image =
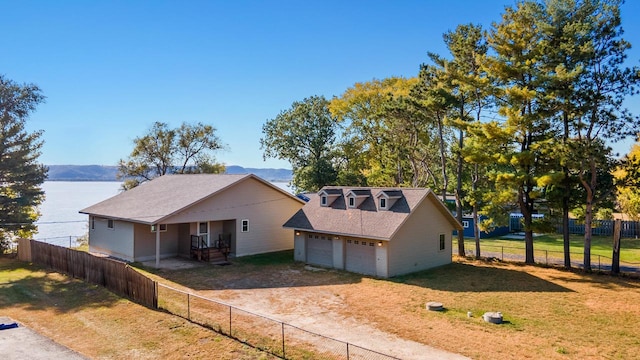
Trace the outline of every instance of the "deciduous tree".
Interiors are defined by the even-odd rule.
[[[336,141],[337,121],[330,113],[328,109],[328,102],[323,96],[313,96],[293,103],[289,109],[281,111],[276,117],[267,121],[262,128],[263,136],[260,140],[264,158],[276,158],[289,161],[292,167],[293,173],[292,185],[298,190],[307,191],[316,191],[326,185],[335,184],[337,177],[337,172],[334,166],[334,161]]]
[[[166,174],[207,173],[223,173],[225,169],[224,165],[217,163],[213,154],[216,151],[224,148],[213,126],[200,123],[194,124],[183,123],[178,129],[170,129],[167,123],[155,122],[150,130],[146,135],[134,139],[134,147],[128,159],[120,159],[118,166],[118,176],[124,180],[123,187],[126,191],[144,182]]]

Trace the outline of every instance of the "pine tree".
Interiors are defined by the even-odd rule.
[[[39,218],[38,205],[44,200],[44,192],[40,188],[46,177],[47,169],[42,165],[38,161],[43,143],[40,139],[42,132],[38,131],[30,133],[25,129],[25,123],[29,116],[44,99],[40,89],[36,85],[30,84],[20,85],[0,75],[0,250],[5,250],[9,243],[17,237],[29,237],[37,228],[34,222]]]

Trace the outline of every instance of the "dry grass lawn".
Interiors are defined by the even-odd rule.
[[[640,346],[640,283],[637,279],[567,272],[555,269],[500,263],[487,263],[461,259],[448,266],[390,280],[376,279],[340,271],[312,271],[293,261],[291,251],[277,254],[240,259],[225,267],[206,265],[192,269],[176,270],[149,270],[159,281],[232,303],[253,304],[266,314],[289,321],[307,316],[323,317],[330,316],[368,325],[387,333],[477,359],[637,359]],[[7,258],[0,258],[0,313],[22,322],[38,332],[91,358],[141,359],[152,358],[271,359],[267,355],[174,316],[142,307],[120,298],[101,288]],[[500,325],[484,323],[480,318],[485,311],[502,311],[507,323]],[[423,307],[427,301],[440,301],[447,307],[445,312],[429,312]],[[466,317],[469,310],[474,317]]]
[[[170,359],[193,358],[237,359],[275,359],[270,356],[169,314],[151,310],[118,297],[101,287],[92,285],[12,259],[0,256],[0,314],[14,319],[36,331],[90,358],[127,359]]]
[[[326,305],[326,311],[338,314],[345,319],[352,319],[397,336],[477,359],[637,359],[640,346],[640,280],[596,274],[573,273],[556,269],[500,263],[488,263],[458,258],[453,264],[436,269],[389,280],[376,279],[339,271],[308,271],[303,264],[291,262],[291,251],[279,254],[240,259],[228,267],[208,266],[185,270],[157,270],[152,276],[173,286],[189,288],[202,295],[236,304],[258,304],[264,309],[263,313],[286,320],[318,312],[317,306]],[[495,325],[482,322],[481,315],[487,311],[502,311],[506,324]],[[443,313],[425,311],[427,301],[441,301],[447,309]],[[474,317],[466,317],[469,310]]]

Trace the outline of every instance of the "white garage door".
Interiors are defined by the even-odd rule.
[[[329,236],[315,235],[310,235],[307,239],[307,263],[329,267],[333,267],[333,260],[332,241]]]
[[[347,239],[346,250],[345,269],[348,271],[370,275],[376,275],[375,242],[370,241]]]

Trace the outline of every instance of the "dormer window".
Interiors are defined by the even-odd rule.
[[[335,189],[328,188],[330,189],[322,189],[318,194],[320,197],[320,204],[321,206],[326,207],[330,206],[336,199],[342,196],[342,190],[333,188]]]
[[[365,200],[371,196],[371,191],[368,189],[355,189],[348,191],[345,195],[347,199],[347,204],[349,208],[358,208]]]
[[[394,190],[388,189],[390,190],[383,190],[379,192],[376,196],[378,200],[378,210],[388,210],[392,208],[398,199],[402,198],[402,190]]]

